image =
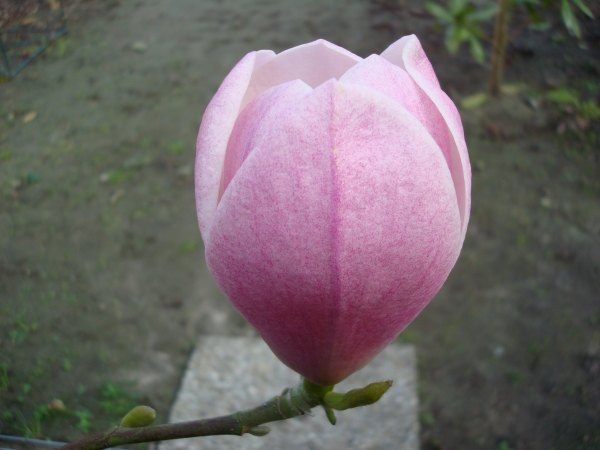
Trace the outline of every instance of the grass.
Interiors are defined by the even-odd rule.
[[[91,420],[94,416],[89,410],[85,409],[80,409],[82,410],[77,410],[73,413],[78,420],[76,427],[78,430],[84,433],[89,433],[91,426]]]
[[[10,383],[9,384],[8,367],[8,363],[4,362],[3,361],[0,365],[0,392],[2,392],[7,391]]]
[[[100,398],[99,405],[102,410],[109,415],[115,417],[122,417],[134,407],[137,406],[138,402],[135,396],[128,391],[127,389],[120,385],[109,382],[107,382],[100,388]]]
[[[12,158],[12,151],[10,150],[2,150],[4,151],[0,151],[0,162],[6,161]]]
[[[107,182],[111,184],[115,184],[123,182],[127,180],[130,176],[130,172],[122,170],[116,170],[112,172],[111,172],[108,177]]]
[[[520,372],[516,370],[512,370],[507,373],[507,377],[509,384],[513,386],[517,386],[519,384],[523,381],[524,381],[524,375]]]
[[[13,322],[13,328],[9,332],[9,338],[13,344],[19,344],[23,342],[31,332],[37,330],[38,326],[37,322],[33,322],[28,324],[23,321],[23,317],[24,313],[19,313]]]
[[[179,245],[179,249],[181,253],[190,253],[195,251],[199,249],[200,245],[200,243],[195,239],[186,239],[188,240],[181,241]]]
[[[171,153],[177,154],[178,153],[182,153],[185,151],[185,147],[183,143],[178,141],[179,142],[174,142],[169,145],[168,148],[168,152]]]
[[[434,416],[431,413],[425,412],[420,415],[419,420],[420,418],[420,423],[424,426],[429,426],[434,424],[435,420]]]
[[[68,358],[64,358],[63,361],[63,370],[68,373],[72,371],[73,367],[71,362]]]

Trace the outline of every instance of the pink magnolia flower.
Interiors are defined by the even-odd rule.
[[[384,53],[363,59],[322,39],[277,54],[267,50],[249,53],[229,73],[205,111],[198,136],[195,183],[198,217],[209,268],[214,278],[237,309],[251,323],[282,362],[316,384],[335,384],[365,365],[414,319],[441,287],[457,259],[465,237],[470,208],[470,166],[459,114],[451,100],[445,95],[417,38],[413,34],[393,43]]]

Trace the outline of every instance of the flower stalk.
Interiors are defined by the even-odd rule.
[[[137,443],[216,435],[238,435],[251,434],[257,436],[264,436],[271,430],[263,424],[288,419],[308,414],[312,416],[311,409],[320,405],[324,407],[329,421],[335,425],[334,409],[346,409],[374,403],[393,385],[391,381],[373,383],[363,388],[350,391],[346,394],[335,394],[335,402],[328,404],[328,395],[330,399],[334,386],[319,386],[303,378],[298,385],[291,389],[287,388],[279,395],[254,408],[219,417],[171,424],[128,428],[121,426],[104,433],[99,433],[61,447],[60,450],[98,450]],[[343,408],[337,408],[341,401]],[[127,423],[136,423],[130,419]],[[136,408],[125,417],[133,413]]]

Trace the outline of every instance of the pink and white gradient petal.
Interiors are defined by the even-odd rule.
[[[449,166],[450,162],[451,142],[447,126],[437,107],[406,71],[396,65],[377,55],[372,55],[353,67],[340,78],[340,82],[352,84],[358,84],[370,87],[383,93],[394,99],[408,110],[424,126],[439,146]]]
[[[291,108],[303,97],[313,90],[299,79],[271,88],[248,104],[238,117],[228,143],[225,159],[219,196],[219,200],[241,165],[255,147],[254,135],[259,126],[264,122],[272,122],[277,120],[286,110]]]
[[[242,103],[242,108],[266,90],[276,85],[299,79],[311,87],[315,88],[331,78],[339,79],[347,70],[363,59],[341,47],[321,39],[313,42],[294,47],[283,52],[263,64],[255,70]]]
[[[195,183],[195,192],[197,211],[200,230],[204,241],[208,239],[209,228],[217,206],[222,172],[228,141],[241,108],[241,104],[251,79],[256,63],[263,64],[276,55],[271,51],[261,51],[248,53],[230,72],[207,107],[203,116],[196,144]]]
[[[461,244],[464,240],[469,219],[471,198],[471,174],[469,157],[460,116],[453,102],[441,89],[434,71],[417,37],[411,34],[402,38],[394,43],[383,52],[381,56],[409,73],[409,74],[437,107],[445,121],[451,134],[450,169],[456,192],[461,219],[461,231],[462,235]]]

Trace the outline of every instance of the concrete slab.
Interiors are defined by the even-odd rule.
[[[315,417],[302,417],[270,424],[272,431],[266,437],[242,436],[214,436],[161,442],[159,450],[198,450],[303,449],[378,449],[418,450],[418,440],[416,359],[414,346],[390,345],[366,367],[337,386],[335,390],[342,392],[365,385],[371,382],[392,379],[395,383],[377,404],[337,413],[337,426],[330,425],[321,408],[314,408]],[[170,415],[170,423],[222,415],[255,406],[297,383],[300,377],[278,361],[262,340],[254,338],[208,337],[200,338],[190,359]]]

